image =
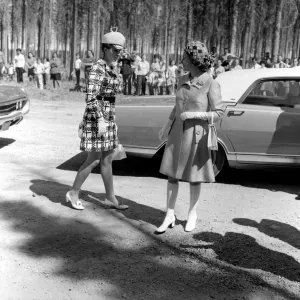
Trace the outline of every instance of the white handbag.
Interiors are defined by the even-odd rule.
[[[208,137],[208,148],[209,150],[213,150],[217,151],[218,149],[218,144],[217,131],[215,125],[215,123],[213,121],[213,112],[210,113],[212,114],[211,123],[207,126],[209,126]]]

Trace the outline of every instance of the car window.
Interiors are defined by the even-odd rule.
[[[261,81],[255,85],[253,89],[249,92],[248,96],[244,99],[243,104],[248,104],[257,105],[268,106],[289,107],[300,108],[300,79],[294,80],[271,80]]]

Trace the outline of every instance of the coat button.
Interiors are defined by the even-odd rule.
[[[200,133],[200,131],[196,131],[196,134],[199,135]]]

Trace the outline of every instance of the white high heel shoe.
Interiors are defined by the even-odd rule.
[[[79,199],[76,203],[76,204],[73,203],[70,195],[70,194],[69,190],[66,195],[66,202],[70,204],[72,208],[79,210],[83,210],[84,208],[81,201]]]
[[[176,218],[175,215],[171,215],[173,216],[166,216],[162,224],[155,232],[157,234],[161,234],[165,232],[168,228],[173,228],[175,225]]]
[[[193,231],[196,227],[197,218],[197,214],[195,213],[189,214],[191,213],[189,213],[187,222],[185,227],[185,231],[188,232],[189,232]]]

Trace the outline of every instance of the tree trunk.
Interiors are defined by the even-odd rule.
[[[216,47],[217,43],[217,38],[218,24],[218,20],[220,5],[219,0],[214,0],[214,8],[213,27],[213,31],[211,33],[210,41],[210,45],[207,45],[209,48]]]
[[[187,15],[186,18],[186,45],[188,41],[191,40],[192,36],[193,20],[193,1],[191,0],[186,0]]]
[[[23,50],[27,50],[25,49],[26,43],[26,26],[27,28],[26,23],[26,0],[22,0],[22,34],[21,47]]]
[[[12,0],[12,4],[11,17],[11,50],[10,48],[11,56],[11,60],[13,60],[14,41],[14,31],[15,33],[14,27],[16,26],[14,26],[15,10],[15,0]]]
[[[283,5],[282,0],[277,0],[276,3],[276,10],[275,25],[275,29],[274,36],[273,41],[274,39],[273,49],[273,53],[275,61],[279,60],[278,59],[279,50],[280,40],[281,21],[282,15],[282,9]]]
[[[48,31],[49,29],[48,44],[48,57],[50,60],[52,48],[52,13],[53,9],[52,4],[52,0],[49,0],[49,27]]]
[[[71,1],[73,2],[72,21],[72,27],[71,46],[71,52],[70,63],[70,67],[69,80],[72,80],[72,74],[74,67],[75,58],[76,52],[76,34],[77,16],[77,1],[75,0]]]
[[[250,21],[248,33],[248,37],[246,41],[247,47],[246,56],[246,60],[249,64],[251,59],[252,39],[253,31],[255,24],[255,14],[256,4],[256,0],[251,0],[250,5]]]
[[[164,49],[165,59],[167,59],[168,51],[169,50],[168,47],[168,34],[169,18],[169,0],[165,0],[165,38],[164,36],[165,45]]]
[[[243,37],[242,42],[243,40],[242,46],[243,44],[243,56],[242,67],[245,68],[246,68],[247,62],[248,64],[247,60],[247,56],[248,56],[247,52],[248,48],[247,50],[248,45],[247,44],[249,33],[249,25],[250,24],[246,23]]]
[[[232,24],[233,22],[231,36],[230,49],[230,53],[231,53],[235,54],[236,50],[236,46],[237,32],[238,16],[239,10],[239,4],[240,0],[235,0],[233,8],[233,19]]]
[[[90,48],[90,6],[88,6],[87,23],[87,47],[86,51],[88,51]]]
[[[100,57],[100,52],[101,28],[101,1],[99,0],[97,3],[97,14],[96,21],[97,25],[96,30],[96,48],[95,46],[96,51],[95,55],[96,59],[99,59]]]
[[[45,50],[45,46],[44,48],[45,42],[45,31],[46,13],[46,2],[47,1],[43,0],[42,5],[42,14],[41,21],[40,44],[40,49],[39,56],[42,60],[44,58]]]

